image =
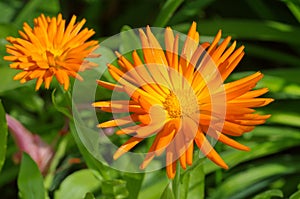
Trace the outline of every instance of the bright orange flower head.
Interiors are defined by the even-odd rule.
[[[121,128],[116,134],[127,134],[133,136],[119,148],[114,155],[115,160],[149,136],[154,136],[154,140],[141,166],[143,170],[155,156],[166,155],[166,170],[169,178],[174,178],[176,171],[176,164],[178,160],[183,169],[192,164],[193,154],[195,143],[205,156],[221,167],[227,169],[227,165],[214,149],[208,137],[212,138],[237,149],[246,151],[250,149],[227,136],[239,136],[254,129],[255,125],[263,124],[270,115],[258,115],[253,108],[267,105],[274,99],[257,97],[269,91],[265,88],[256,90],[252,90],[263,75],[259,72],[233,82],[228,83],[224,82],[240,61],[244,55],[243,46],[235,50],[236,42],[229,45],[231,38],[227,37],[220,43],[221,33],[220,30],[212,43],[204,43],[199,46],[199,35],[196,29],[196,23],[193,23],[183,45],[179,57],[179,36],[175,36],[171,28],[167,28],[165,32],[165,52],[148,26],[145,33],[141,28],[139,32],[142,45],[143,61],[135,50],[132,54],[133,63],[117,52],[120,69],[108,63],[108,69],[111,75],[118,83],[114,84],[98,80],[99,85],[108,89],[127,93],[131,100],[117,100],[94,102],[94,106],[104,111],[115,113],[128,113],[128,116],[122,117],[99,124],[100,128],[119,126]]]
[[[86,20],[84,19],[78,23],[76,23],[76,16],[73,16],[67,27],[65,21],[59,13],[57,17],[45,17],[43,14],[34,20],[34,26],[32,29],[26,22],[23,27],[24,31],[18,31],[22,38],[7,37],[7,41],[13,45],[6,45],[7,51],[10,55],[3,58],[8,61],[13,61],[10,65],[11,68],[22,70],[22,72],[18,73],[14,78],[14,80],[20,80],[21,84],[33,79],[37,79],[35,89],[38,90],[43,82],[45,83],[45,88],[48,89],[52,80],[53,76],[55,76],[59,83],[64,86],[65,91],[69,88],[69,76],[79,79],[83,79],[76,73],[97,65],[84,59],[88,57],[95,57],[95,54],[91,54],[98,46],[98,41],[87,41],[95,32],[86,28],[80,31]]]

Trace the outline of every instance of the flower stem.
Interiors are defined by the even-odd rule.
[[[181,167],[180,169],[180,164],[178,161],[176,167],[176,174],[174,180],[172,182],[172,188],[174,196],[175,199],[180,199],[180,184],[181,186],[180,177],[180,173]]]

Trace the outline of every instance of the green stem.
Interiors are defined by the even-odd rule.
[[[180,164],[181,163],[177,162],[176,170],[176,174],[174,180],[172,182],[172,188],[174,196],[175,199],[180,199],[180,184],[181,186],[180,177],[180,173],[181,167],[180,169]]]
[[[197,195],[197,198],[202,199],[204,198],[205,184],[204,162],[205,158],[199,158],[199,154],[197,152],[195,155],[195,161],[194,161],[192,166],[188,167],[185,171],[181,173],[181,180],[182,184],[181,191],[181,198],[184,199],[188,198],[188,195]]]

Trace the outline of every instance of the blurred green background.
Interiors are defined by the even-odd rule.
[[[73,14],[77,15],[79,19],[87,18],[85,27],[92,28],[97,32],[93,38],[101,41],[108,37],[120,32],[125,24],[132,28],[145,27],[146,25],[163,27],[168,26],[185,34],[193,21],[197,21],[199,34],[205,39],[211,39],[221,28],[224,36],[232,35],[233,40],[238,40],[238,45],[245,45],[246,55],[230,78],[231,80],[239,78],[258,70],[266,75],[257,87],[268,87],[271,91],[265,96],[274,98],[275,102],[265,108],[260,108],[259,112],[272,114],[266,125],[261,126],[237,140],[251,147],[251,152],[241,152],[217,143],[216,147],[231,168],[227,171],[222,170],[208,161],[204,161],[204,168],[191,170],[188,198],[200,199],[199,192],[203,187],[197,176],[204,172],[205,176],[205,198],[211,199],[266,198],[283,198],[300,199],[300,82],[300,0],[162,0],[47,0],[0,0],[0,53],[1,57],[5,55],[6,36],[18,36],[18,30],[22,29],[23,21],[32,24],[32,20],[42,13],[53,17],[62,12],[64,18],[70,19]],[[106,198],[132,198],[155,199],[160,198],[168,183],[163,170],[147,174],[137,174],[115,173],[113,178],[121,180],[111,185],[100,177],[99,184],[91,180],[94,175],[86,168],[93,168],[100,173],[103,168],[95,167],[85,164],[90,161],[83,158],[70,134],[58,139],[57,135],[67,121],[64,115],[58,111],[58,106],[65,106],[64,93],[57,91],[55,97],[55,106],[51,97],[54,88],[35,92],[33,82],[22,85],[11,79],[16,72],[10,69],[8,63],[0,58],[0,95],[5,111],[17,119],[31,131],[38,134],[46,141],[53,144],[53,140],[59,140],[54,145],[59,152],[52,167],[51,180],[45,182],[50,198],[82,198],[79,192],[91,192],[98,198],[105,198],[106,188],[115,186],[124,191]],[[12,162],[12,156],[18,151],[9,134],[7,144],[6,160],[0,175],[0,188],[1,198],[18,198],[17,182],[19,166]],[[78,163],[71,163],[74,158],[82,160]],[[121,182],[127,182],[126,186]]]

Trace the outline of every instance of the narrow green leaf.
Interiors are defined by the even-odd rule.
[[[182,187],[181,194],[182,192],[182,198],[195,199],[203,199],[205,195],[204,190],[205,192],[205,182],[204,163],[204,158],[200,159],[197,153],[194,157],[195,160],[192,166],[187,169],[182,175],[181,177],[183,186]],[[183,187],[186,186],[185,183],[188,183],[187,187]]]
[[[289,197],[289,199],[299,199],[300,197],[300,190],[296,192]]]
[[[8,130],[6,120],[5,111],[2,105],[1,99],[0,101],[0,173],[1,171],[5,161],[6,156],[7,142],[7,138]]]
[[[275,189],[271,189],[273,190],[268,190],[255,196],[253,199],[271,199],[273,197],[278,197],[283,198],[283,194],[281,190]]]
[[[230,35],[235,38],[260,40],[267,41],[273,41],[286,43],[294,45],[300,45],[300,40],[295,40],[300,34],[300,27],[273,21],[265,21],[237,19],[225,19],[227,20],[221,19],[223,20],[211,20],[199,21],[198,25],[198,29],[201,30],[202,34],[207,35],[215,35],[220,28],[226,35]],[[174,26],[173,27],[174,29],[181,32],[186,32],[190,26],[190,23],[186,23]]]
[[[181,176],[180,172],[181,174],[181,167],[179,162],[177,162],[176,167],[176,173],[174,179],[172,181],[172,191],[174,195],[174,198],[176,199],[180,199],[181,184],[180,180]]]
[[[300,108],[298,105],[300,102],[300,100],[293,100],[289,99],[291,100],[278,100],[271,104],[267,107],[265,107],[261,110],[260,111],[265,114],[271,114],[272,116],[268,120],[268,122],[279,124],[288,125],[296,127],[300,127],[300,122],[299,124],[300,116],[299,114]]]
[[[100,188],[101,182],[98,177],[95,176],[96,173],[89,169],[84,169],[75,172],[68,176],[61,184],[60,188],[54,193],[55,199],[81,199],[86,196],[84,195],[88,192],[98,191]]]
[[[236,193],[241,198],[247,198],[251,192],[247,192],[247,195],[242,195],[241,191],[256,185],[261,182],[260,187],[256,187],[257,189],[261,189],[266,187],[271,182],[261,183],[265,180],[269,178],[272,183],[272,177],[280,175],[287,175],[296,172],[300,169],[300,165],[294,163],[299,161],[299,158],[292,159],[285,157],[276,157],[270,160],[266,160],[260,164],[253,167],[242,170],[234,175],[232,175],[225,180],[212,195],[211,199],[218,199],[222,197],[227,198],[236,198],[238,197],[233,197]],[[257,190],[252,190],[255,191]]]
[[[297,68],[291,68],[287,69],[279,69],[273,70],[275,69],[269,70],[265,70],[263,71],[265,75],[275,76],[280,78],[284,79],[286,83],[290,82],[300,84],[300,78],[299,80],[300,70]]]
[[[57,148],[55,152],[55,154],[51,162],[51,164],[49,168],[47,176],[45,178],[45,187],[49,190],[53,181],[56,171],[57,167],[59,164],[61,159],[62,159],[66,152],[67,145],[71,137],[68,133],[68,135],[66,135],[61,139]]]
[[[173,192],[172,193],[171,183],[167,184],[167,185],[164,190],[160,198],[161,199],[175,199]]]
[[[278,69],[274,70],[264,70],[263,72],[264,76],[262,80],[261,79],[257,85],[257,88],[261,88],[266,87],[271,91],[267,94],[277,99],[299,99],[300,97],[300,79],[298,78],[300,74],[300,70],[298,69]],[[242,72],[234,73],[229,77],[230,81],[239,79],[246,76],[254,73],[255,72],[248,71],[246,72]]]
[[[300,5],[299,1],[297,2],[290,0],[286,1],[285,0],[287,7],[288,5],[289,10],[291,11],[294,16],[298,21],[300,24]]]
[[[45,198],[45,190],[43,182],[43,178],[36,164],[31,158],[28,154],[24,153],[22,155],[22,159],[19,173],[18,180],[19,196],[23,199],[37,199],[37,198],[41,199]]]
[[[262,46],[259,44],[254,45],[250,43],[245,43],[246,48],[245,49],[246,53],[250,55],[264,59],[270,60],[270,61],[278,63],[284,63],[285,65],[296,66],[294,67],[299,67],[300,60],[299,56],[294,55],[288,52],[281,50],[283,49],[278,49],[270,47]],[[276,71],[277,69],[276,70],[272,69],[272,70]]]
[[[270,6],[266,5],[268,4],[263,2],[265,1],[256,0],[252,0],[250,1],[246,1],[246,2],[249,6],[257,15],[258,16],[263,19],[268,18],[266,19],[271,19],[276,20],[276,17],[277,15],[273,13],[273,11]]]
[[[185,3],[181,6],[183,7],[179,9],[170,20],[170,23],[173,24],[177,24],[186,21],[195,16],[199,15],[204,8],[214,2],[216,0],[203,0],[199,1],[185,1]]]
[[[277,153],[277,152],[285,150],[294,146],[299,146],[300,140],[300,135],[298,130],[293,128],[280,127],[257,126],[252,132],[248,134],[250,137],[249,142],[245,143],[241,143],[250,147],[251,151],[248,152],[236,150],[231,148],[221,153],[221,157],[227,162],[230,167],[234,167],[234,166],[246,161],[253,160],[253,159],[273,154]],[[204,171],[206,175],[217,170],[221,168],[208,160],[204,162]]]
[[[159,13],[159,14],[156,19],[153,25],[153,26],[164,27],[168,22],[172,16],[173,14],[176,10],[184,1],[185,0],[166,0],[166,1]]]

